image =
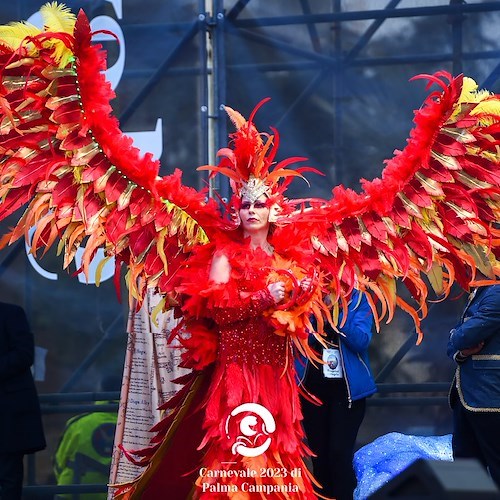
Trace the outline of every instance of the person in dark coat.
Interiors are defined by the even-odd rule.
[[[496,484],[500,487],[500,284],[474,288],[459,323],[450,333],[448,348],[448,354],[457,364],[457,368],[450,392],[450,405],[453,410],[453,428],[452,445],[454,458],[476,458],[487,468]]]
[[[0,465],[0,500],[17,500],[21,498],[24,471],[23,466],[24,455],[44,449],[46,444],[41,417],[39,401],[33,377],[30,368],[34,361],[34,339],[29,327],[25,313],[20,306],[0,302]]]

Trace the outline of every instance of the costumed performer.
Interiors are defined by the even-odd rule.
[[[265,142],[251,120],[246,120],[234,110],[226,108],[238,130],[232,136],[233,150],[226,149],[227,162],[234,162],[231,184],[235,193],[229,207],[233,223],[216,241],[193,250],[185,265],[178,270],[177,298],[183,321],[175,332],[185,350],[184,365],[193,368],[197,377],[210,366],[210,377],[203,389],[197,388],[192,392],[203,393],[201,406],[189,403],[196,410],[203,409],[199,424],[204,433],[198,458],[200,465],[191,476],[196,483],[195,489],[188,494],[194,498],[217,498],[238,493],[244,498],[272,496],[276,498],[315,498],[311,476],[303,461],[308,454],[301,423],[302,417],[295,377],[293,339],[307,347],[311,308],[328,317],[328,311],[322,300],[321,280],[314,268],[314,253],[301,235],[290,227],[280,231],[276,224],[277,218],[290,208],[282,193],[287,184],[278,181],[306,169],[288,170],[288,160],[270,171],[275,146],[266,154],[275,137],[267,135]],[[186,427],[195,428],[191,416],[177,425],[174,436],[169,428],[162,439],[163,445],[152,458],[149,471],[155,469],[155,476],[171,477],[171,465],[178,455],[172,450],[187,444],[179,439]],[[156,482],[146,473],[135,486],[135,494],[154,496]],[[181,391],[173,403],[164,404],[164,410],[171,410],[172,423],[188,397]],[[205,168],[218,172],[226,168],[224,162],[218,166]],[[178,485],[175,499],[188,493]],[[183,378],[187,387],[192,387],[189,375]],[[154,430],[160,433],[165,426],[161,422]],[[167,447],[170,461],[161,453]]]
[[[255,498],[255,494],[280,498],[313,497],[312,479],[302,465],[307,450],[302,443],[301,416],[293,370],[292,348],[321,363],[307,343],[310,330],[322,343],[324,321],[341,332],[340,309],[345,310],[354,288],[367,298],[377,329],[382,319],[390,321],[397,306],[411,314],[421,338],[420,319],[426,314],[428,287],[444,298],[455,281],[467,290],[474,281],[476,268],[493,281],[497,273],[500,233],[495,227],[500,207],[499,145],[500,116],[498,96],[479,90],[471,79],[442,72],[421,76],[437,86],[415,115],[415,127],[404,150],[388,161],[380,180],[364,181],[361,194],[337,185],[330,200],[287,200],[284,195],[289,182],[307,172],[308,168],[287,168],[302,157],[275,162],[279,142],[277,132],[262,135],[254,125],[254,112],[248,120],[226,106],[237,129],[228,148],[219,150],[220,164],[201,168],[228,176],[235,196],[224,210],[205,194],[182,185],[180,170],[160,179],[159,166],[147,153],[144,157],[121,132],[108,102],[114,94],[101,72],[106,66],[101,46],[92,46],[90,24],[82,10],[76,19],[65,7],[49,3],[41,9],[47,18],[45,30],[19,24],[0,28],[0,221],[27,203],[25,213],[0,241],[0,247],[15,242],[36,226],[30,245],[34,254],[58,241],[67,268],[79,247],[85,245],[80,272],[87,273],[99,247],[104,249],[106,260],[115,257],[118,284],[121,264],[126,268],[131,301],[140,303],[149,288],[162,295],[164,308],[174,307],[182,319],[174,333],[185,349],[183,365],[191,371],[180,380],[184,387],[162,407],[166,415],[152,430],[151,445],[143,450],[122,450],[146,468],[136,482],[111,488],[116,498],[162,498],[169,476],[188,478],[185,496]],[[395,288],[399,279],[412,294],[412,302],[404,301]],[[176,452],[181,448],[193,450],[192,460],[179,464]],[[227,216],[227,212],[238,212],[241,224]],[[331,309],[322,299],[331,295]],[[311,316],[318,322],[313,330]]]

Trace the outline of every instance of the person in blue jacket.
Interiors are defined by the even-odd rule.
[[[372,337],[373,315],[365,296],[355,290],[349,300],[347,317],[340,334],[327,328],[327,347],[322,347],[311,334],[310,341],[325,363],[315,366],[311,363],[296,363],[299,382],[307,392],[321,400],[322,404],[318,405],[302,397],[303,423],[309,447],[317,457],[312,457],[313,475],[322,486],[316,493],[339,500],[352,499],[357,482],[353,466],[354,449],[359,429],[365,415],[366,399],[377,391],[369,363],[368,348]]]
[[[448,355],[458,364],[450,392],[450,405],[453,410],[453,427],[452,446],[454,458],[476,458],[488,469],[493,480],[500,488],[500,284],[477,287],[471,294],[458,325],[451,330],[447,349]]]

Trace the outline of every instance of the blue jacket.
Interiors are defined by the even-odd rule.
[[[447,351],[449,356],[457,362],[455,381],[459,396],[462,403],[466,408],[472,411],[500,411],[500,285],[492,285],[478,288],[474,297],[465,309],[460,322],[450,333]],[[479,353],[466,357],[461,357],[458,351],[477,346],[484,340],[484,345]]]
[[[371,371],[368,354],[368,349],[372,336],[373,316],[366,297],[355,290],[352,295],[348,305],[348,313],[346,321],[340,331],[346,336],[338,335],[343,370],[347,385],[350,402],[370,396],[377,391],[374,379]],[[303,357],[296,362],[297,375],[300,383],[304,381],[307,369],[312,369]],[[310,339],[311,344],[317,343],[311,334]],[[339,319],[339,325],[342,319],[342,313]],[[314,346],[318,348],[319,344]]]

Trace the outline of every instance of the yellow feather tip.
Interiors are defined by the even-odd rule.
[[[17,50],[26,38],[35,36],[41,33],[41,30],[29,23],[23,22],[12,22],[7,25],[0,26],[0,43],[8,47],[13,50]]]
[[[37,57],[38,53],[38,48],[27,40],[31,37],[35,37],[41,34],[42,30],[32,24],[24,22],[12,22],[7,25],[0,26],[0,43],[8,47],[14,51],[19,49],[23,44],[29,56],[33,57]],[[39,8],[43,19],[45,32],[53,32],[71,34],[73,33],[76,21],[76,17],[69,8],[62,4],[55,2],[50,2]],[[72,51],[60,40],[55,38],[42,41],[45,48],[54,50],[52,56],[60,68],[66,67],[73,57]]]
[[[44,20],[45,31],[54,32],[60,32],[69,34],[73,34],[74,28],[76,21],[76,17],[68,7],[63,4],[59,4],[56,2],[49,2],[41,7],[40,11]],[[47,47],[54,49],[53,56],[60,68],[66,67],[73,57],[72,51],[60,40],[55,39],[53,40],[48,40],[43,44]]]
[[[483,100],[471,111],[470,115],[485,114],[490,115],[497,116],[500,121],[500,99],[496,98],[491,98]]]
[[[45,31],[62,32],[72,34],[74,30],[74,26],[76,21],[76,17],[70,8],[69,8],[63,4],[59,4],[56,2],[48,2],[40,8],[40,12],[44,20]]]
[[[476,91],[478,87],[478,85],[472,78],[465,76],[464,75],[462,86],[462,90],[461,95],[459,101],[462,102],[470,102],[470,98]]]

